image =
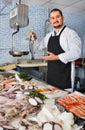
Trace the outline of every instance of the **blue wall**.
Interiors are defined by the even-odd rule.
[[[38,39],[41,40],[45,35],[45,22],[47,18],[48,20],[48,15],[49,9],[44,7],[34,6],[29,6],[29,25],[27,27],[21,28],[20,29],[19,33],[17,33],[14,37],[14,46],[15,50],[27,50],[28,46],[29,45],[24,43],[24,39],[27,37],[27,33],[31,30],[35,32],[36,32]],[[12,42],[12,33],[16,31],[16,30],[10,28],[9,21],[9,14],[7,14],[11,9],[12,7],[13,9],[13,5],[9,4],[4,10],[4,11],[0,13],[0,61],[0,65],[1,63],[10,62],[16,62],[17,59],[20,59],[16,57],[16,58],[11,56],[10,54],[9,56],[9,50],[11,50]],[[83,54],[85,57],[85,50],[84,52],[85,44],[85,17],[84,15],[72,14],[64,14],[65,18],[65,24],[77,31],[82,40],[83,44]],[[29,55],[27,56],[23,56],[19,58],[22,59],[20,58],[26,59],[30,58]],[[38,59],[40,54],[41,56],[41,52],[38,51],[36,55],[36,56]],[[1,15],[3,12],[4,14],[5,15]]]

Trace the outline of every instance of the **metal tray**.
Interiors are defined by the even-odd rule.
[[[15,57],[19,57],[23,55],[28,55],[29,53],[29,51],[21,51],[23,52],[19,51],[9,51],[9,54]]]

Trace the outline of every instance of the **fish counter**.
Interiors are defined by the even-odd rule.
[[[16,73],[4,72],[0,72],[0,130],[85,130],[85,95],[80,93],[76,91],[72,93],[68,93],[67,91],[64,91],[54,87],[31,76],[24,73]]]

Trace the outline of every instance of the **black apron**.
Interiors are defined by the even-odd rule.
[[[55,60],[53,61],[48,61],[48,65],[47,76],[47,83],[53,85],[51,86],[57,87],[61,89],[71,88],[71,62],[70,62],[66,64],[65,64],[59,60]],[[64,28],[63,28],[58,36],[52,36],[49,38],[48,45],[48,51],[54,53],[56,55],[58,55],[65,52],[61,47],[60,44],[60,36],[62,32],[65,28],[65,25]]]

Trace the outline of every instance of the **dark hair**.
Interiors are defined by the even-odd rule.
[[[49,15],[49,17],[51,13],[57,11],[59,12],[62,17],[63,15],[63,14],[61,10],[57,8],[55,8],[51,10]]]

